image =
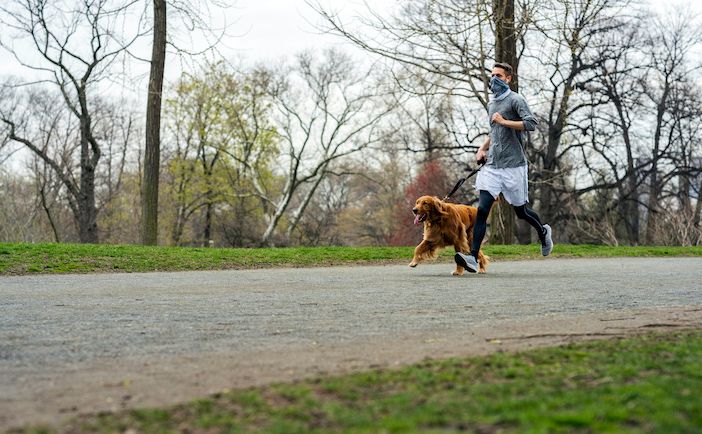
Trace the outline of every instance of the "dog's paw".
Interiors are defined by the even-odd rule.
[[[455,276],[461,276],[465,273],[464,272],[463,270],[458,271],[460,270],[456,270],[452,272],[452,275]]]
[[[408,266],[413,268],[417,266],[418,264],[417,262],[413,261],[409,264],[408,265]]]

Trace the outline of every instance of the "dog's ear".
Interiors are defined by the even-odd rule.
[[[446,205],[442,200],[437,197],[433,197],[433,201],[434,207],[439,215],[442,217],[447,216],[449,213]]]

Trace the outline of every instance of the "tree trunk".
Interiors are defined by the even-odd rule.
[[[205,207],[205,219],[203,231],[203,247],[210,247],[210,242],[212,238],[212,220],[213,204],[209,200]],[[208,195],[212,192],[208,192]]]
[[[692,240],[694,245],[698,245],[702,244],[702,228],[701,224],[702,220],[702,178],[701,176],[697,191],[700,193],[697,198],[697,200],[694,212],[693,223],[694,228],[698,231],[696,239]]]
[[[624,204],[622,215],[626,222],[627,235],[629,240],[629,244],[635,246],[640,244],[640,226],[639,195],[636,184],[636,174],[632,174],[629,179],[627,191],[624,193],[626,198],[622,200]]]
[[[146,136],[144,170],[142,193],[142,243],[146,245],[156,245],[158,230],[158,201],[160,158],[160,122],[161,100],[165,62],[166,44],[166,0],[154,0],[154,32],[146,117]]]
[[[556,217],[560,199],[557,190],[559,173],[557,153],[565,124],[565,117],[564,113],[567,108],[569,91],[569,86],[565,86],[564,90],[559,108],[559,113],[554,124],[549,126],[546,151],[543,157],[543,161],[542,174],[549,182],[542,183],[540,191],[540,212],[543,222],[553,224]]]
[[[657,162],[655,162],[651,170],[649,190],[649,195],[647,207],[648,211],[647,215],[646,236],[646,243],[649,245],[657,244],[660,240],[658,238],[658,229],[657,220],[659,219],[658,212],[658,204],[660,188],[659,187]]]
[[[316,192],[319,186],[324,179],[324,173],[327,168],[327,164],[326,163],[321,171],[322,173],[315,181],[307,192],[301,203],[298,208],[294,212],[289,225],[286,232],[286,238],[289,244],[291,241],[292,233],[299,223],[303,215],[313,196]]]
[[[516,92],[518,91],[517,57],[516,38],[514,22],[514,0],[493,0],[493,16],[496,31],[495,38],[495,45],[496,61],[509,63],[513,68],[514,73],[511,84],[511,89]],[[515,215],[510,205],[501,196],[493,207],[490,217],[490,242],[494,244],[512,244],[514,240],[515,228]]]
[[[286,181],[286,185],[283,189],[283,196],[276,206],[275,214],[271,217],[267,227],[260,241],[260,245],[266,247],[274,247],[273,240],[272,242],[273,233],[288,207],[292,199],[293,195],[297,187],[292,177]]]
[[[654,135],[654,142],[650,175],[650,179],[648,203],[648,213],[646,229],[646,244],[652,245],[659,241],[657,238],[658,232],[657,222],[659,217],[656,215],[658,212],[658,205],[661,188],[660,182],[658,176],[658,163],[660,156],[660,144],[662,133],[663,118],[667,100],[668,89],[667,82],[662,97],[657,108],[656,129]]]
[[[632,144],[627,119],[623,111],[623,106],[620,99],[616,99],[616,103],[620,121],[622,128],[622,134],[626,148],[627,160],[627,180],[628,190],[623,198],[620,198],[625,205],[623,216],[626,221],[627,234],[629,239],[629,244],[635,246],[640,244],[640,223],[639,200],[639,195],[637,182],[638,178],[636,171]]]
[[[99,152],[91,146],[91,134],[90,130],[91,124],[91,119],[85,110],[80,117],[81,129],[81,156],[80,191],[77,198],[78,209],[79,239],[81,243],[98,243],[97,210],[95,203],[95,172],[100,156]],[[83,101],[81,105],[87,107],[85,95],[84,93],[78,96]]]
[[[184,230],[185,224],[186,219],[184,207],[179,206],[177,210],[173,225],[171,231],[171,239],[174,246],[179,246],[181,242]]]
[[[46,197],[46,192],[45,185],[42,185],[40,189],[40,195],[42,208],[43,208],[46,214],[52,230],[54,237],[55,242],[60,243],[61,241],[59,233],[53,217],[51,211],[50,206],[47,202]]]

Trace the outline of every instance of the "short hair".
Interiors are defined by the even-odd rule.
[[[513,76],[513,69],[511,65],[507,63],[497,62],[496,62],[493,67],[494,68],[500,68],[504,70],[507,76]]]

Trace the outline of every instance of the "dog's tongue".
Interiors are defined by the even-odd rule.
[[[419,224],[419,215],[417,215],[419,214],[415,215],[414,224],[417,225]]]

